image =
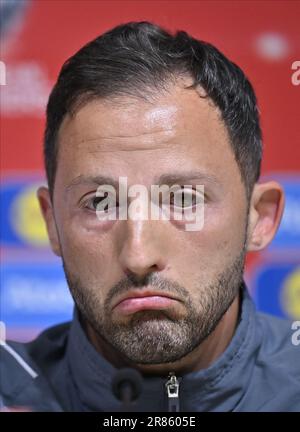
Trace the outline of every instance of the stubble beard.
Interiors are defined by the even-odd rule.
[[[78,277],[71,273],[63,259],[64,268],[69,287],[75,303],[84,321],[88,322],[95,332],[118,352],[135,364],[153,365],[174,362],[179,360],[191,352],[203,342],[214,330],[235,299],[243,282],[243,276],[245,257],[245,246],[239,256],[219,274],[215,281],[204,286],[200,281],[197,299],[192,301],[188,290],[174,281],[162,278],[158,273],[151,273],[141,280],[132,275],[121,281],[111,289],[103,305],[97,294],[99,287],[87,287]],[[166,310],[146,310],[137,312],[125,323],[116,322],[112,321],[111,301],[116,294],[124,293],[132,288],[150,286],[158,291],[164,291],[177,296],[183,300],[186,311],[183,318],[176,319]]]

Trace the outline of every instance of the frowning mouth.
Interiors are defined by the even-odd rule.
[[[164,293],[151,291],[139,291],[137,290],[127,293],[127,295],[117,302],[113,309],[115,311],[124,315],[129,315],[142,310],[163,310],[172,307],[180,300],[169,295]]]

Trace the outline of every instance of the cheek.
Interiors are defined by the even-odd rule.
[[[87,278],[99,281],[99,276],[104,282],[107,278],[109,273],[109,263],[111,260],[113,251],[112,246],[111,236],[110,232],[95,228],[88,225],[79,223],[78,218],[67,219],[60,225],[59,230],[62,252],[63,257],[70,270],[76,274],[80,274],[81,278]]]
[[[228,260],[232,256],[236,255],[237,251],[240,251],[244,244],[246,224],[246,218],[244,209],[235,209],[232,205],[226,206],[225,205],[219,208],[208,210],[202,235],[202,239],[206,244],[207,249],[224,256],[228,255]]]
[[[181,274],[190,279],[202,277],[208,280],[213,278],[235,260],[242,250],[245,238],[245,215],[242,211],[238,212],[230,208],[223,207],[216,208],[208,208],[205,213],[204,225],[201,231],[197,232],[186,232],[182,233],[180,250],[185,252],[181,256]]]

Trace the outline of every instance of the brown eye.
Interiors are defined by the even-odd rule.
[[[91,205],[90,203],[92,210],[97,210],[97,208],[105,198],[106,197],[96,197],[91,200]],[[108,210],[108,204],[106,204],[104,208],[105,211]]]
[[[86,201],[85,205],[84,207],[89,209],[90,210],[101,212],[108,212],[110,208],[115,208],[117,204],[114,199],[115,198],[108,193],[110,192],[104,192],[103,196],[99,197],[95,196]]]
[[[171,194],[170,198],[171,198],[170,202],[174,207],[179,208],[187,208],[195,206],[197,203],[197,193],[195,190],[191,189],[185,189],[183,186],[181,189]]]

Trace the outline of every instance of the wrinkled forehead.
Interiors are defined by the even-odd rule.
[[[74,146],[83,142],[91,145],[93,140],[100,142],[104,150],[118,150],[118,144],[130,146],[131,142],[137,145],[140,141],[141,149],[145,144],[154,145],[160,141],[164,142],[183,135],[187,138],[198,134],[209,139],[210,135],[223,135],[223,139],[227,140],[227,132],[222,120],[218,109],[209,98],[205,98],[199,90],[193,89],[187,89],[178,85],[168,91],[161,94],[156,94],[150,101],[145,99],[129,97],[115,97],[110,100],[93,100],[87,103],[73,114],[65,117],[59,132],[59,146],[70,143]],[[108,143],[104,140],[115,140]]]
[[[175,85],[172,90],[157,96],[150,101],[126,96],[109,100],[96,99],[87,103],[73,114],[65,117],[60,129],[58,139],[58,172],[61,168],[71,176],[78,176],[85,172],[99,174],[99,170],[104,171],[106,175],[117,175],[140,176],[134,180],[141,182],[146,175],[149,181],[152,175],[178,169],[193,170],[200,167],[221,176],[227,173],[229,168],[239,175],[226,128],[221,118],[220,113],[213,103],[196,89],[188,89]]]

